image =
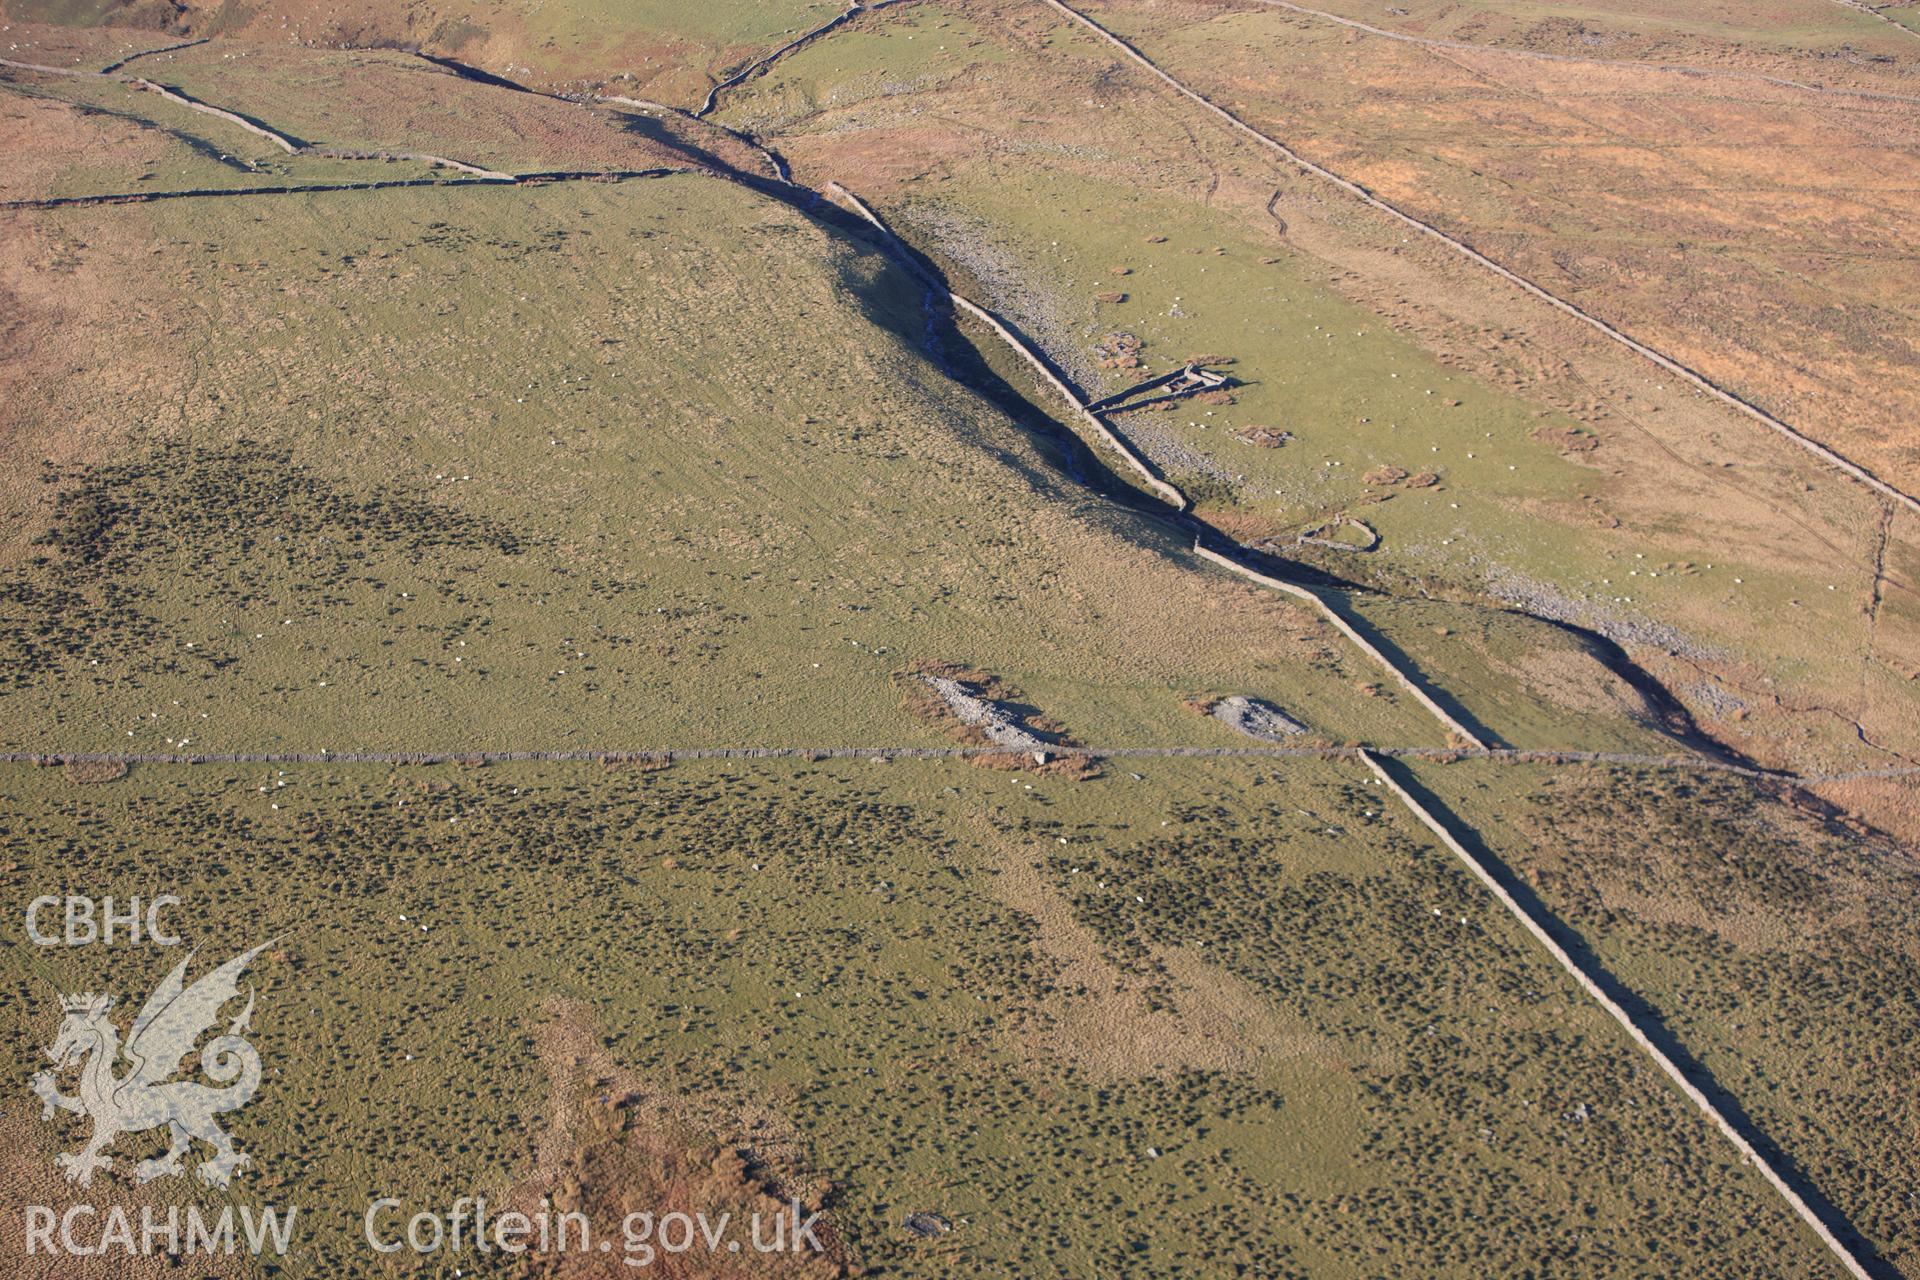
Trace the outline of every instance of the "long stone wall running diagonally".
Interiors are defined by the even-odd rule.
[[[1237,132],[1296,167],[1332,183],[1378,211],[1439,242],[1533,296],[1632,351],[1736,411],[1756,421],[1836,469],[1918,514],[1920,501],[1753,404],[1728,391],[1696,371],[1637,340],[1572,303],[1552,293],[1444,231],[1375,196],[1363,186],[1304,157],[1276,139],[1266,135],[1165,71],[1126,41],[1060,0],[1039,0],[1075,24],[1082,27],[1181,96],[1193,102]]]
[[[710,114],[716,107],[720,93],[741,83],[769,66],[780,58],[817,38],[834,30],[862,11],[866,7],[856,0],[848,9],[753,61],[732,75],[711,86],[701,106],[692,113],[697,118]]]
[[[1465,848],[1371,753],[1363,749],[1358,753],[1378,779],[1480,880],[1492,895],[1575,981],[1577,985],[1623,1027],[1633,1041],[1715,1125],[1747,1162],[1753,1165],[1856,1280],[1872,1280],[1869,1272],[1785,1178],[1765,1159],[1746,1136],[1700,1088],[1696,1086],[1638,1022],[1599,983],[1502,884],[1483,863]]]
[[[1920,31],[1897,21],[1873,6],[1860,0],[1832,0],[1832,2],[1879,20],[1890,25],[1911,36],[1920,38]]]
[[[953,305],[986,325],[1030,364],[1043,379],[1061,394],[1078,418],[1124,459],[1146,484],[1178,511],[1185,512],[1190,504],[1182,491],[1160,477],[1134,448],[1114,431],[1096,414],[1089,411],[1051,369],[990,311],[958,294],[949,294]]]
[[[154,48],[139,50],[121,57],[101,68],[101,74],[110,75],[133,61],[145,58],[164,55],[209,43],[212,37],[203,36]]]
[[[1448,730],[1472,748],[1484,750],[1485,744],[1434,700],[1413,677],[1390,660],[1317,593],[1303,586],[1266,575],[1208,548],[1196,540],[1194,551],[1200,557],[1251,581],[1309,602],[1342,634],[1394,679]]]
[[[831,32],[864,13],[891,7],[910,0],[853,0],[846,10],[751,62],[740,70],[710,88],[701,106],[690,114],[697,118],[704,118],[716,108],[721,93],[742,83],[787,55]]]
[[[236,113],[201,102],[173,89],[142,77],[124,77],[127,82],[177,105],[221,119],[269,142],[290,154],[298,154],[304,149],[300,144],[272,130],[257,124]]]
[[[1129,466],[1155,492],[1179,512],[1186,512],[1190,505],[1184,493],[1160,477],[1139,453],[1114,431],[1055,373],[1046,361],[988,309],[952,291],[921,268],[910,257],[906,260],[929,286],[945,294],[952,305],[987,326],[1037,372],[1041,379],[1067,403],[1074,415],[1126,461]],[[896,245],[901,244],[898,235],[863,202],[838,182],[828,182],[824,188]]]

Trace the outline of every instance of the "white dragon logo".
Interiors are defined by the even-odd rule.
[[[262,1076],[259,1054],[243,1036],[254,1006],[250,991],[245,1009],[200,1052],[200,1068],[219,1088],[187,1080],[170,1080],[202,1034],[214,1026],[223,1005],[239,994],[240,974],[271,941],[238,956],[186,987],[184,978],[192,953],[182,960],[152,994],[132,1024],[124,1046],[107,1015],[114,997],[92,993],[61,996],[63,1019],[57,1037],[47,1052],[57,1071],[83,1064],[77,1096],[60,1094],[53,1071],[39,1071],[31,1083],[48,1120],[60,1109],[93,1119],[93,1134],[83,1150],[54,1157],[67,1179],[85,1188],[96,1170],[112,1166],[106,1152],[120,1136],[168,1126],[172,1138],[166,1155],[140,1162],[133,1173],[136,1183],[183,1172],[181,1161],[196,1139],[214,1151],[196,1166],[201,1181],[225,1188],[234,1173],[252,1163],[215,1121],[215,1116],[244,1107],[256,1093]],[[123,1058],[128,1064],[123,1075],[114,1075]]]

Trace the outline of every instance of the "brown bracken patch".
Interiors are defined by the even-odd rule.
[[[535,1046],[550,1083],[545,1128],[535,1137],[533,1174],[510,1192],[508,1199],[519,1212],[580,1213],[596,1238],[619,1240],[628,1214],[650,1213],[656,1222],[669,1213],[700,1215],[716,1229],[725,1213],[727,1238],[744,1242],[739,1252],[710,1251],[698,1242],[682,1253],[656,1252],[646,1273],[675,1280],[715,1280],[765,1276],[782,1280],[823,1280],[848,1275],[851,1267],[848,1249],[827,1213],[813,1224],[821,1251],[756,1252],[746,1243],[755,1214],[763,1225],[762,1240],[771,1240],[775,1218],[784,1216],[791,1228],[792,1204],[799,1201],[803,1221],[826,1199],[827,1185],[801,1169],[789,1146],[758,1140],[753,1131],[770,1129],[768,1117],[733,1116],[736,1135],[717,1134],[701,1108],[615,1067],[599,1044],[592,1016],[583,1006],[557,1002],[535,1034]],[[523,1274],[572,1280],[634,1275],[619,1242],[611,1253],[554,1249],[528,1264]]]

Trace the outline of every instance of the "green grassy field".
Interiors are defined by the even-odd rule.
[[[1875,589],[1876,544],[1884,514],[1868,493],[1807,467],[1766,433],[1712,419],[1695,395],[1639,369],[1613,386],[1517,343],[1497,319],[1439,321],[1403,275],[1359,301],[1355,277],[1302,250],[1265,202],[1289,220],[1305,207],[1344,229],[1360,217],[1323,187],[1278,170],[1152,89],[1112,79],[1101,47],[1061,28],[1028,38],[988,28],[978,49],[923,17],[911,44],[892,19],[866,34],[861,62],[838,40],[801,51],[730,100],[728,121],[773,133],[804,172],[873,171],[871,199],[964,290],[1006,313],[1097,396],[1202,354],[1231,359],[1234,403],[1122,415],[1117,424],[1227,532],[1284,546],[1333,517],[1364,521],[1382,540],[1372,553],[1299,552],[1333,573],[1409,595],[1508,603],[1596,631],[1652,664],[1697,720],[1754,742],[1768,759],[1886,761],[1842,724],[1777,723],[1759,667],[1798,689],[1787,702],[1847,707],[1870,740],[1901,750],[1915,654],[1906,628],[1876,630],[1872,610],[1909,607],[1909,592]],[[1226,19],[1152,34],[1202,63]],[[1115,332],[1141,341],[1139,370],[1100,368],[1097,348]],[[853,88],[878,63],[887,82],[928,86],[910,104]],[[1442,630],[1474,631],[1472,616],[1437,614],[1403,635],[1409,648]],[[1390,274],[1405,238],[1382,232],[1375,257]],[[1462,652],[1463,701],[1473,697],[1482,658]],[[967,66],[967,89],[944,89],[954,58]],[[1910,564],[1904,526],[1895,522],[1890,554]],[[1009,105],[985,110],[981,86],[1000,85]],[[1244,440],[1256,431],[1291,433],[1282,448]],[[1529,713],[1502,708],[1523,742]],[[1000,139],[1004,117],[1022,121],[1019,139]],[[1500,661],[1522,661],[1527,645],[1502,645]],[[1114,16],[1124,32],[1145,19],[1127,9]]]
[[[523,1186],[560,1098],[535,1045],[564,1009],[602,1078],[671,1102],[687,1133],[759,1149],[771,1167],[819,1192],[868,1275],[1069,1275],[1142,1266],[1189,1275],[1516,1272],[1547,1260],[1578,1274],[1826,1274],[1782,1206],[1483,893],[1354,767],[1150,765],[1142,778],[1072,783],[952,765],[684,765],[645,774],[587,766],[460,769],[153,767],[111,784],[77,787],[53,769],[10,768],[0,832],[11,909],[40,894],[179,894],[170,922],[209,963],[278,935],[257,968],[256,1042],[271,1071],[260,1098],[231,1122],[261,1174],[235,1183],[239,1201],[306,1205],[313,1235],[289,1274],[376,1274],[356,1236],[365,1203],[382,1193],[422,1206]],[[27,947],[10,933],[3,952],[9,1075],[52,1030],[46,986],[100,988],[102,952]],[[178,956],[154,948],[115,952],[110,987],[135,1002]],[[899,1225],[908,1212],[939,1212],[956,1226],[938,1242],[917,1242]],[[468,1259],[435,1258],[422,1274],[448,1274]]]
[[[1098,392],[1115,389],[1139,374],[1093,368],[1088,352],[1104,332],[1135,333],[1151,371],[1202,351],[1233,358],[1236,404],[1131,415],[1120,423],[1231,535],[1290,547],[1292,534],[1337,514],[1365,521],[1383,537],[1376,553],[1301,552],[1335,574],[1386,587],[1402,600],[1355,593],[1349,604],[1498,741],[1524,746],[1661,749],[1640,696],[1608,670],[1607,644],[1472,605],[1489,594],[1550,610],[1634,647],[1653,644],[1725,665],[1762,651],[1809,684],[1850,681],[1863,656],[1849,636],[1860,613],[1855,583],[1776,520],[1757,521],[1740,550],[1718,523],[1708,528],[1676,514],[1618,529],[1613,514],[1642,500],[1610,454],[1566,450],[1590,431],[1449,366],[1333,292],[1309,265],[1229,213],[1141,189],[1117,198],[1072,155],[988,183],[953,174],[894,212],[964,287],[1001,303]],[[414,130],[452,152],[477,103],[521,113],[510,155],[520,165],[580,159],[618,118],[473,85],[393,54],[222,53],[212,44],[169,57],[167,73],[201,95],[287,116],[275,122],[347,145],[401,145]],[[801,53],[746,89],[737,116],[761,127],[798,84],[837,103],[837,71],[920,85],[949,45],[970,60],[1005,56],[981,31],[931,8],[870,23]],[[473,376],[474,321],[458,336],[414,334],[427,278],[381,286],[393,310],[311,300],[351,320],[347,352],[384,329],[405,365],[446,366],[427,376],[448,403],[447,380]],[[976,272],[973,248],[924,231],[956,215],[991,229],[992,251],[1017,268],[1026,299],[1010,308]],[[243,379],[224,394],[223,408],[271,413],[301,379],[339,377],[325,342],[276,374],[273,390]],[[1246,672],[1179,658],[1158,683],[1199,693],[1255,691]],[[1325,738],[1385,741],[1378,714],[1328,707],[1313,725]],[[358,445],[327,460],[356,474],[404,474],[421,453],[396,462]],[[279,291],[289,259],[207,263]],[[181,217],[180,241],[222,242],[233,216]],[[1716,721],[1741,697],[1692,698],[1696,675],[1678,686],[1697,720]],[[648,393],[681,413],[680,371],[647,371]],[[370,238],[334,250],[355,262],[417,250]],[[567,403],[606,413],[607,383],[567,385]],[[574,341],[556,326],[544,360],[566,380],[583,364],[556,348]],[[497,285],[536,299],[549,283],[541,270],[522,270]],[[279,207],[254,225],[283,245],[307,241],[307,229],[278,227]],[[1283,449],[1243,444],[1239,433],[1258,426],[1294,434]],[[628,499],[604,488],[567,492],[603,514]],[[1436,477],[1429,487],[1367,479],[1383,468]],[[769,351],[785,343],[771,302],[760,325]],[[903,296],[888,322],[902,336],[918,330]],[[1158,717],[1137,698],[1124,714],[1124,729]],[[553,226],[572,220],[571,197],[551,196]],[[538,536],[524,526],[512,531],[522,564]],[[460,204],[485,208],[519,197],[473,193]],[[322,265],[321,289],[349,287],[350,278]],[[802,420],[840,411],[823,399],[796,411]],[[1097,303],[1093,293],[1124,285],[1124,304]],[[281,81],[294,65],[308,88],[288,95]],[[268,307],[241,292],[231,315]],[[867,718],[873,741],[893,740],[881,720]],[[519,230],[502,225],[495,240],[526,245]],[[703,729],[690,743],[743,740]],[[1015,387],[1031,381],[988,354]],[[527,388],[468,389],[473,400]],[[524,663],[515,678],[557,680]],[[1147,740],[1186,740],[1185,724]],[[720,360],[753,363],[758,353],[736,350]],[[1106,741],[1137,740],[1114,721]],[[501,164],[498,146],[466,155]],[[456,619],[420,619],[445,635]],[[396,167],[344,164],[343,174]],[[656,146],[628,162],[662,158]],[[577,339],[606,346],[599,330]]]
[[[1359,689],[1380,675],[1297,605],[1198,566],[1179,532],[1082,495],[1031,436],[938,373],[918,350],[919,298],[904,274],[783,207],[710,180],[681,178],[608,187],[360,193],[261,203],[177,203],[105,214],[139,221],[185,282],[220,281],[199,303],[153,301],[193,338],[184,376],[196,390],[178,409],[104,405],[129,442],[112,463],[45,473],[45,524],[7,591],[8,745],[17,749],[533,749],[766,744],[838,746],[945,742],[902,710],[893,674],[923,661],[953,662],[1004,676],[1081,743],[1236,743],[1230,731],[1181,707],[1185,695],[1247,692],[1285,706],[1325,741],[1439,742],[1439,730],[1404,696]]]
[[[1569,519],[1583,507],[1604,508],[1617,489],[1600,456],[1566,451],[1558,440],[1591,436],[1582,426],[1446,367],[1419,346],[1312,280],[1312,267],[1221,214],[1145,194],[1118,197],[1057,171],[1040,181],[1011,179],[971,186],[943,182],[934,201],[986,213],[1029,280],[1041,282],[1087,347],[1103,332],[1124,329],[1145,341],[1146,372],[1157,372],[1202,352],[1232,357],[1236,404],[1216,409],[1194,402],[1122,418],[1121,426],[1169,434],[1231,475],[1231,483],[1197,484],[1204,511],[1257,522],[1286,537],[1340,511],[1365,519],[1384,539],[1375,557],[1402,573],[1483,589],[1496,573],[1540,581],[1611,612],[1694,620],[1694,602],[1710,591],[1722,618],[1743,601],[1760,617],[1775,617],[1787,598],[1798,599],[1814,631],[1844,630],[1858,599],[1826,590],[1837,570],[1808,556],[1789,566],[1754,560],[1681,513],[1659,526],[1610,529],[1597,517]],[[1365,481],[1379,466],[1438,476],[1431,488]],[[1237,437],[1250,426],[1290,431],[1296,439],[1279,449],[1246,444]],[[1132,371],[1102,371],[1096,394],[1120,389],[1142,376]],[[1092,296],[1106,289],[1126,291],[1128,302],[1108,307]],[[1196,478],[1169,467],[1176,483]]]
[[[5,213],[0,238],[0,751],[29,754],[443,753],[463,763],[0,763],[0,1074],[15,1084],[0,1114],[0,1260],[16,1264],[18,1207],[76,1199],[51,1162],[84,1138],[75,1116],[40,1124],[26,1088],[60,1019],[54,991],[112,990],[129,1016],[182,951],[35,945],[18,926],[34,898],[177,895],[169,922],[206,967],[272,938],[252,970],[263,1089],[230,1125],[257,1163],[228,1193],[101,1179],[96,1200],[300,1205],[299,1252],[249,1274],[463,1276],[505,1268],[464,1255],[373,1257],[359,1238],[369,1200],[580,1209],[604,1236],[631,1209],[740,1212],[793,1198],[829,1217],[834,1265],[748,1275],[1827,1277],[1835,1261],[1756,1171],[1361,762],[1320,756],[905,759],[876,749],[979,745],[915,673],[960,673],[1052,740],[1099,749],[1256,747],[1207,708],[1238,693],[1305,725],[1289,742],[1439,748],[1441,724],[1313,611],[1200,560],[1195,535],[1240,541],[1305,579],[1491,745],[1675,755],[1707,731],[1800,767],[1893,760],[1911,739],[1920,609],[1906,519],[1648,377],[1592,382],[1551,350],[1427,304],[1413,251],[1109,66],[1112,57],[1041,6],[969,0],[870,13],[726,96],[718,118],[777,145],[804,187],[700,175],[202,198]],[[1882,833],[1800,795],[1699,769],[1402,760],[1408,775],[1720,1086],[1770,1150],[1899,1270],[1920,1267],[1912,1216],[1913,859]],[[831,3],[358,7],[228,7],[188,17],[217,38],[136,67],[311,142],[425,151],[512,169],[631,170],[692,161],[758,173],[766,160],[720,131],[476,83],[410,54],[417,43],[538,86],[698,101],[710,80],[837,10]],[[23,142],[5,197],[422,177],[420,166],[288,157],[219,122],[118,85],[7,74],[0,133]],[[996,308],[1094,396],[1200,357],[1237,379],[1230,396],[1115,421],[1196,502],[1197,524],[1160,507],[1002,344],[953,316],[854,219],[807,195],[840,178],[965,292]],[[1397,14],[1420,29],[1550,44],[1604,19],[1654,50],[1711,32],[1798,39],[1882,23],[1785,0],[1756,15],[1598,4]],[[1189,60],[1274,14],[1117,8]],[[481,763],[479,754],[633,752],[767,748],[767,758]],[[124,28],[34,46],[105,63]],[[1342,234],[1368,247],[1376,281],[1313,252]],[[11,5],[5,14],[124,21],[127,7]],[[1345,552],[1296,535],[1365,524],[1379,548]]]

